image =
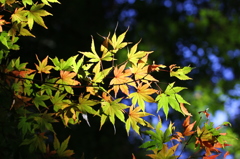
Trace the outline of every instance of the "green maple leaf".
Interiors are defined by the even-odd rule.
[[[32,101],[34,105],[35,103],[35,105],[39,110],[39,106],[44,106],[42,107],[48,108],[44,102],[44,101],[49,99],[50,97],[47,95],[39,95],[37,94],[33,100],[34,101]]]
[[[92,81],[92,82],[97,83],[102,83],[104,78],[109,74],[112,69],[112,67],[105,69],[104,70],[100,72],[96,72],[96,73]]]
[[[12,37],[13,41],[17,33],[19,33],[19,37],[20,35],[25,36],[29,36],[36,37],[31,33],[30,32],[30,31],[25,28],[24,27],[28,24],[26,23],[13,23],[12,27],[11,28],[8,32],[8,35],[13,37],[13,39]]]
[[[23,7],[19,8],[16,8],[13,14],[11,15],[12,23],[15,22],[19,23],[22,22],[26,22],[27,21],[26,14],[28,11],[23,9],[25,8]]]
[[[33,26],[34,22],[35,22],[47,29],[47,27],[44,22],[42,18],[44,16],[53,15],[45,10],[41,9],[44,5],[45,4],[34,4],[28,12],[27,11],[25,15],[27,16],[27,17],[29,29],[31,30]]]
[[[51,97],[51,99],[50,99],[53,104],[53,108],[55,112],[58,112],[59,109],[61,109],[67,105],[71,104],[70,103],[69,100],[64,100],[65,96],[66,98],[67,93],[63,94],[60,95],[60,91],[57,91],[54,96],[55,97]]]
[[[125,122],[124,116],[124,112],[123,110],[127,108],[128,108],[130,107],[124,104],[119,102],[123,99],[119,98],[112,101],[105,101],[101,102],[102,108],[103,115],[102,113],[101,118],[100,130],[101,128],[105,122],[108,117],[109,117],[110,121],[113,125],[114,127],[115,123],[115,116],[123,122]]]
[[[187,74],[194,68],[187,66],[182,68],[182,70],[178,65],[177,67],[174,63],[174,65],[169,66],[170,70],[170,77],[174,76],[181,80],[189,80],[193,79],[189,77],[185,74]],[[175,72],[174,69],[177,69]]]
[[[172,84],[169,84],[164,93],[159,94],[156,98],[155,100],[158,101],[158,112],[162,107],[167,119],[168,115],[169,109],[169,105],[174,109],[180,112],[185,115],[185,114],[180,106],[180,103],[188,104],[191,105],[186,101],[178,94],[177,93],[184,89],[187,89],[184,87],[173,87],[174,83],[170,83]]]
[[[46,144],[45,142],[47,138],[48,137],[44,136],[44,133],[39,133],[41,134],[34,134],[34,135],[31,139],[27,138],[23,140],[23,141],[20,145],[20,146],[23,145],[29,145],[29,151],[32,152],[36,150],[37,149],[39,149],[42,153],[46,153]]]
[[[80,102],[77,105],[77,107],[82,114],[82,116],[87,122],[90,127],[90,125],[88,119],[87,113],[94,114],[94,115],[98,114],[97,111],[96,111],[91,107],[99,103],[98,101],[93,100],[89,100],[90,94],[88,94],[83,97],[83,95],[82,93],[79,97],[78,101]]]
[[[27,3],[29,5],[31,5],[33,4],[33,1],[31,0],[22,0],[22,2],[26,8]]]
[[[155,131],[148,130],[143,132],[145,134],[150,136],[151,140],[144,143],[139,147],[142,148],[147,148],[147,150],[152,150],[156,149],[161,150],[163,146],[163,143],[165,143],[169,141],[171,137],[170,135],[172,134],[173,126],[173,125],[174,124],[170,123],[168,128],[167,128],[164,133],[161,129],[162,127],[162,123],[163,122],[159,121],[156,127]]]
[[[74,151],[72,150],[66,150],[69,142],[70,136],[66,139],[60,144],[60,143],[57,137],[56,136],[55,134],[54,137],[54,143],[53,141],[54,151],[55,149],[59,157],[69,157],[74,154]]]
[[[99,103],[98,101],[93,100],[89,100],[90,94],[88,94],[83,97],[82,93],[79,97],[78,101],[80,102],[77,104],[77,106],[81,112],[81,113],[85,113],[96,114],[96,111],[91,107]]]
[[[18,129],[21,129],[22,131],[22,136],[24,137],[25,136],[27,132],[31,132],[31,128],[32,122],[28,122],[26,117],[22,116],[21,118],[20,116],[20,122],[18,124]]]
[[[47,113],[47,111],[44,111],[46,112],[39,114],[38,116],[34,116],[30,117],[34,119],[33,120],[38,124],[34,124],[34,129],[38,129],[42,132],[46,131],[47,130],[51,131],[55,133],[55,132],[51,123],[57,122],[57,120],[52,117],[53,115],[53,113]]]
[[[76,69],[80,69],[79,68],[82,63],[83,59],[79,60],[80,62],[79,61],[76,65],[76,58],[79,56],[77,55],[73,56],[72,56],[65,61],[62,59],[59,60],[58,57],[53,58],[55,59],[50,58],[54,65],[55,66],[54,69],[58,71],[60,70],[67,71],[73,71],[77,73]]]

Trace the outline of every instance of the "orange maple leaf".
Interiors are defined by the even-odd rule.
[[[77,75],[78,74],[74,72],[64,71],[60,71],[60,76],[61,78],[58,82],[59,84],[60,80],[63,84],[76,85],[80,84],[80,82],[73,79],[71,79]]]
[[[193,134],[194,133],[196,132],[191,130],[193,129],[193,128],[196,122],[196,121],[190,124],[190,116],[188,116],[184,121],[183,125],[184,129],[184,131],[183,135],[185,136],[189,136]]]
[[[15,70],[11,72],[17,77],[19,76],[24,78],[28,76],[30,74],[36,71],[31,69],[27,69],[25,70],[20,70],[22,71]]]
[[[128,76],[132,75],[131,71],[128,69],[129,70],[124,70],[126,66],[127,63],[126,63],[119,68],[115,67],[114,72],[114,78],[110,81],[110,85],[113,85],[113,89],[115,94],[115,97],[120,89],[124,94],[129,95],[129,90],[128,85],[130,85],[136,87],[135,82]]]

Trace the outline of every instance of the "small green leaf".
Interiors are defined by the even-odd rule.
[[[54,140],[53,145],[55,150],[58,150],[60,147],[60,143],[58,139],[54,133]]]

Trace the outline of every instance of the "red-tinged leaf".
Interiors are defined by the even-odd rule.
[[[208,156],[203,157],[203,159],[216,159],[220,154],[216,155]]]
[[[79,83],[81,82],[71,79],[77,75],[78,74],[74,72],[64,71],[60,71],[60,78],[61,78],[57,83],[63,82],[62,83],[62,84],[75,85],[81,84]]]
[[[158,72],[160,69],[160,68],[164,68],[167,66],[160,64],[156,65],[154,61],[153,64],[148,66],[148,73],[150,73],[156,71]]]
[[[119,68],[115,67],[114,72],[114,78],[110,81],[110,85],[113,85],[113,89],[115,94],[115,98],[120,89],[124,94],[129,95],[129,90],[128,85],[130,85],[136,87],[135,82],[129,77],[132,73],[129,71],[124,71],[127,63],[126,63]]]
[[[183,125],[184,129],[183,136],[189,136],[193,134],[194,133],[196,132],[191,130],[193,129],[193,128],[196,122],[196,121],[190,124],[190,116],[188,116],[184,121]]]
[[[171,141],[173,139],[174,139],[180,142],[182,142],[182,137],[184,140],[184,137],[181,132],[176,132],[176,134],[172,135]]]
[[[25,69],[27,70],[19,71],[15,70],[11,72],[17,77],[20,77],[18,76],[25,78],[30,74],[36,71],[31,69]]]
[[[207,118],[211,115],[206,111],[209,109],[206,109],[206,110],[198,112],[200,115],[200,113],[204,113]]]
[[[48,55],[44,60],[43,58],[42,62],[40,61],[37,55],[36,56],[36,57],[39,63],[39,65],[35,64],[36,68],[38,71],[38,73],[43,73],[41,72],[48,74],[49,74],[51,69],[55,67],[54,66],[48,65],[47,66],[48,60]]]
[[[69,157],[73,155],[74,153],[74,151],[72,150],[67,150],[63,152],[61,156],[62,157]]]
[[[228,150],[224,155],[224,157],[225,159],[227,155],[228,156],[230,154]]]
[[[2,19],[4,15],[0,15],[0,32],[2,32],[3,31],[2,26],[6,24],[10,24],[10,22],[8,22],[3,19]],[[3,38],[2,41],[3,43]]]
[[[132,159],[136,159],[135,155],[132,153]]]

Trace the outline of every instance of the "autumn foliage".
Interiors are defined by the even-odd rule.
[[[69,135],[61,144],[54,129],[53,124],[57,122],[63,122],[63,130],[71,124],[79,124],[83,118],[90,125],[88,118],[91,115],[99,119],[100,126],[99,129],[103,129],[104,123],[109,122],[113,125],[114,132],[117,133],[115,126],[115,121],[118,120],[125,124],[126,134],[128,136],[131,129],[140,136],[144,134],[150,136],[151,140],[144,143],[139,147],[153,152],[146,156],[155,159],[180,158],[187,145],[191,142],[195,144],[196,151],[199,156],[205,159],[215,158],[221,154],[220,149],[231,145],[227,144],[229,137],[227,134],[220,131],[222,126],[230,124],[224,123],[221,127],[214,128],[213,123],[208,120],[209,115],[206,110],[199,113],[208,121],[203,122],[197,121],[192,122],[187,107],[191,105],[180,94],[180,92],[188,88],[177,86],[177,82],[169,83],[164,91],[160,86],[158,76],[153,76],[162,72],[169,72],[169,76],[181,80],[190,80],[191,78],[187,75],[193,68],[189,66],[181,67],[174,64],[169,66],[163,64],[149,63],[148,57],[154,52],[150,51],[139,51],[138,48],[140,41],[133,45],[129,42],[124,41],[128,29],[118,36],[115,32],[106,36],[102,36],[103,42],[97,50],[95,46],[95,42],[93,36],[90,48],[91,51],[87,52],[80,51],[77,55],[70,57],[66,60],[55,57],[46,57],[40,60],[36,54],[37,63],[35,63],[35,68],[28,68],[26,63],[21,63],[20,57],[16,59],[6,60],[10,51],[20,49],[16,42],[20,36],[35,36],[30,32],[33,27],[35,22],[47,29],[42,17],[47,16],[52,14],[43,9],[44,5],[49,5],[54,2],[59,3],[57,0],[43,0],[36,4],[31,0],[14,1],[6,0],[0,0],[1,5],[6,11],[11,13],[10,17],[1,15],[1,41],[2,47],[0,53],[0,59],[1,63],[0,68],[1,73],[0,80],[1,90],[11,92],[12,104],[6,106],[7,113],[12,111],[16,111],[17,128],[21,133],[21,143],[19,146],[27,145],[30,153],[40,152],[45,158],[56,157],[69,157],[74,155],[74,150],[68,149],[68,144],[71,139]],[[185,119],[178,131],[174,131],[178,126],[177,124],[175,129],[174,121],[170,123],[165,131],[161,131],[163,120],[167,120],[171,109],[175,111],[174,113],[181,113]],[[157,112],[163,111],[166,117],[159,117],[159,121],[156,126],[142,117],[154,115],[146,111],[147,103],[156,103],[156,107]],[[119,50],[124,50],[125,54],[120,55],[125,57],[125,61],[121,65],[115,57]],[[45,142],[49,138],[45,133],[49,130],[54,136],[53,142]],[[131,105],[124,104],[123,99],[131,99]],[[84,90],[79,94],[75,94],[79,89]],[[5,25],[9,26],[5,30]],[[125,47],[130,47],[129,51]],[[229,154],[225,153],[224,157]],[[172,143],[171,147],[168,143]]]

